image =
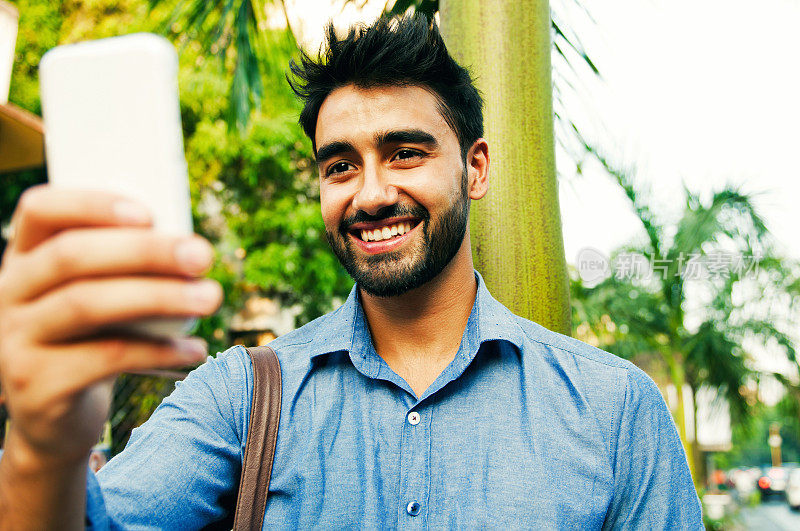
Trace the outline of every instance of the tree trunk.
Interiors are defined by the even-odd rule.
[[[665,356],[669,369],[671,383],[676,387],[677,403],[677,407],[674,413],[674,419],[676,423],[681,441],[683,445],[692,477],[697,485],[695,461],[695,456],[692,442],[688,438],[686,423],[686,415],[685,404],[683,394],[683,387],[686,380],[684,369],[680,362],[680,356],[673,355],[671,356]]]
[[[550,11],[547,0],[440,0],[441,29],[449,50],[460,63],[469,69],[484,97],[485,136],[490,144],[491,168],[489,194],[483,200],[473,203],[470,224],[475,262],[492,294],[515,313],[562,333],[569,334],[571,329],[568,279],[564,255],[555,167],[551,69]]]
[[[697,401],[697,392],[701,388],[693,374],[689,373],[685,375],[685,380],[692,390],[693,402],[693,408],[691,416],[695,434],[694,441],[692,445],[694,466],[693,475],[695,483],[698,487],[705,487],[709,484],[708,469],[708,454],[701,450],[699,439],[699,428],[697,420],[697,414],[698,410]]]
[[[708,482],[708,474],[707,457],[706,453],[701,450],[697,435],[698,431],[697,416],[697,405],[696,402],[693,412],[693,419],[695,430],[695,440],[692,446],[693,454],[693,458],[695,469],[693,475],[696,485],[703,487],[707,486]]]

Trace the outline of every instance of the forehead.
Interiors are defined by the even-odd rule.
[[[329,142],[347,140],[352,142],[374,138],[375,133],[405,129],[420,129],[431,133],[440,143],[445,144],[450,140],[457,144],[457,137],[440,113],[438,100],[429,90],[416,86],[358,88],[351,84],[335,89],[324,101],[318,114],[315,136],[315,144],[319,146]]]

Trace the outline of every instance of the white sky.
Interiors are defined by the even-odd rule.
[[[338,30],[346,28],[352,23],[361,20],[373,20],[381,14],[386,4],[386,0],[356,0],[349,2],[342,0],[285,0],[288,14],[294,33],[305,49],[318,50],[324,35],[323,31],[328,21],[333,20]],[[272,4],[271,9],[280,14],[277,19],[283,18],[279,6]]]
[[[800,259],[800,240],[795,233],[800,224],[800,209],[794,205],[800,193],[800,171],[797,167],[800,137],[800,2],[785,0],[608,0],[586,3],[597,25],[588,25],[580,34],[603,76],[603,82],[589,82],[590,92],[581,103],[597,115],[584,117],[592,124],[604,124],[600,145],[622,163],[638,167],[639,184],[651,188],[658,213],[677,215],[682,205],[682,184],[706,195],[728,183],[741,184],[744,191],[761,192],[758,203],[772,231],[789,256]],[[592,246],[606,252],[630,240],[640,230],[624,197],[598,167],[589,166],[582,179],[562,186],[562,210],[567,258],[571,263],[581,247]]]

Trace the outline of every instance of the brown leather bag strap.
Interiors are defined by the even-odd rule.
[[[281,405],[281,373],[278,358],[272,348],[264,346],[247,349],[252,361],[253,373],[253,391],[249,424],[235,513],[233,529],[237,531],[258,530],[262,528],[277,437]]]

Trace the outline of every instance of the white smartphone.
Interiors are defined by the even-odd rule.
[[[47,52],[40,62],[40,81],[47,174],[53,186],[117,192],[149,206],[154,218],[154,229],[166,234],[187,235],[193,233],[186,163],[184,155],[177,82],[178,60],[174,46],[165,38],[151,34],[133,34],[125,36],[59,46]],[[162,318],[132,323],[124,328],[151,336],[172,337],[189,333],[195,319]]]

